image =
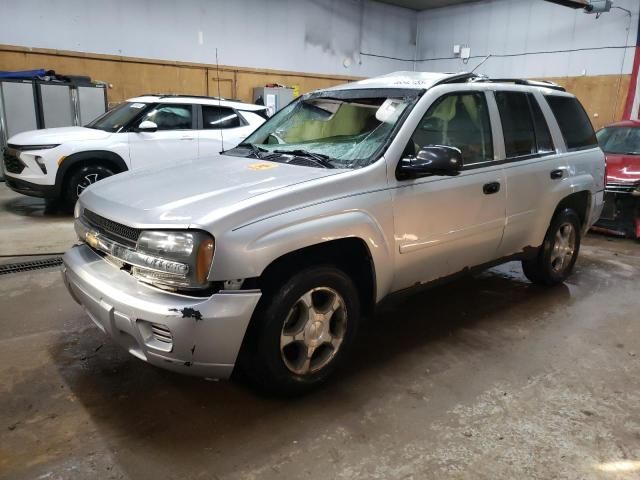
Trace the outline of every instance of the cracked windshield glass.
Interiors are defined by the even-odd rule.
[[[362,92],[352,92],[353,98],[349,98],[350,92],[341,92],[332,99],[330,91],[326,96],[300,99],[281,110],[236,148],[228,152],[233,155],[252,156],[267,160],[320,168],[359,168],[370,164],[379,158],[382,148],[388,141],[408,106],[415,102],[416,98],[394,98],[386,96],[362,98]]]

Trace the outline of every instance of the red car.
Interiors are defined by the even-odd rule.
[[[606,153],[607,169],[607,178],[605,192],[605,204],[601,217],[593,229],[598,230],[604,230],[608,232],[633,238],[640,239],[640,121],[629,120],[608,125],[597,132],[597,137],[602,150]]]

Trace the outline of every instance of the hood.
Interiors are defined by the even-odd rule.
[[[247,200],[298,184],[345,172],[341,169],[327,169],[290,165],[282,163],[222,155],[202,159],[163,169],[127,172],[101,181],[88,188],[81,196],[82,205],[107,218],[133,226],[142,227],[165,226],[169,224],[176,228],[184,228],[204,218],[214,219],[247,206],[241,203]]]
[[[108,137],[113,133],[100,130],[82,127],[61,127],[59,128],[52,128],[23,132],[15,135],[8,140],[8,143],[19,145],[33,145],[60,144],[71,141],[80,140],[94,140],[103,139]]]
[[[616,154],[606,153],[607,165],[607,183],[634,182],[640,182],[640,155]]]

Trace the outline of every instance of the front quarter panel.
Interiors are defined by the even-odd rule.
[[[216,237],[216,249],[212,271],[213,280],[226,280],[258,277],[271,263],[284,255],[306,247],[345,238],[358,238],[364,241],[370,253],[375,268],[377,301],[388,293],[393,279],[393,242],[389,240],[387,232],[392,232],[393,221],[388,190],[381,189],[336,199],[305,207],[234,229]]]

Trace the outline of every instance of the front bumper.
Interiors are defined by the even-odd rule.
[[[600,217],[594,226],[594,230],[632,238],[640,239],[640,197],[628,193],[606,192],[604,208]]]
[[[260,291],[222,291],[207,298],[197,298],[165,292],[142,284],[126,272],[121,271],[107,262],[87,245],[78,245],[66,252],[63,258],[62,274],[66,285],[71,295],[84,309],[97,326],[133,355],[153,365],[186,374],[216,378],[228,378],[231,374],[245,333],[256,305],[261,296]]]
[[[30,182],[12,177],[5,172],[5,182],[7,186],[16,192],[19,193],[30,196],[44,198],[53,198],[58,196],[59,192],[55,185],[43,185]]]

